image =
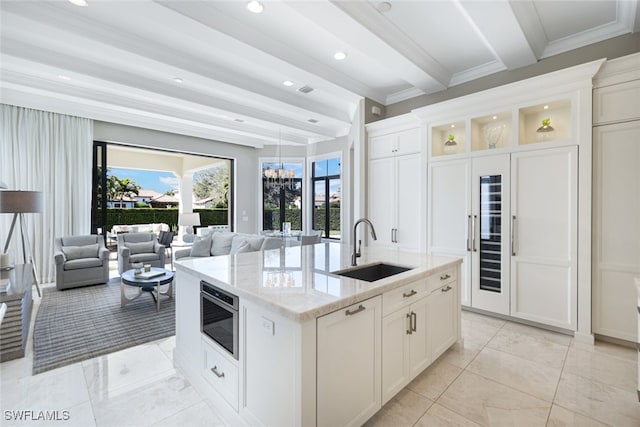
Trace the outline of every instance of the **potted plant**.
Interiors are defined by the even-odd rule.
[[[444,152],[447,154],[452,154],[456,152],[457,150],[457,144],[455,140],[455,136],[453,134],[449,134],[448,139],[444,144]]]
[[[540,140],[545,141],[553,139],[553,135],[554,129],[551,125],[551,119],[547,117],[547,118],[542,119],[541,123],[542,125],[536,131]]]

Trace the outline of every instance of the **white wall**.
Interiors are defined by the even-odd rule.
[[[234,222],[236,226],[236,231],[246,233],[257,233],[258,193],[258,169],[256,149],[248,147],[211,140],[111,123],[94,121],[94,139],[100,141],[124,143],[146,148],[156,148],[195,154],[209,155],[234,159],[235,186],[234,191]]]

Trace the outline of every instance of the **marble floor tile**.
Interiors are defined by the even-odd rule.
[[[481,345],[486,345],[496,334],[500,329],[484,323],[462,319],[461,332],[465,341],[469,340],[471,342]]]
[[[457,377],[462,371],[462,369],[439,359],[430,366],[413,380],[406,388],[415,392],[423,396],[435,401]]]
[[[554,403],[572,411],[617,427],[635,427],[640,426],[640,406],[636,392],[630,392],[619,388],[613,387],[591,379],[569,373],[563,372],[558,387]]]
[[[487,343],[487,347],[501,351],[543,365],[559,369],[563,367],[564,361],[568,350],[568,346],[556,343],[519,332],[506,329],[502,329]]]
[[[155,342],[119,351],[82,362],[87,385],[93,401],[110,398],[116,395],[124,393],[133,388],[137,388],[142,384],[153,381],[175,371],[172,362]]]
[[[383,406],[384,407],[363,425],[368,427],[377,426],[382,427],[389,426],[411,426],[419,420],[433,403],[433,401],[419,394],[405,388]]]
[[[173,352],[175,348],[176,338],[174,334],[173,336],[162,339],[155,342],[173,364]]]
[[[548,340],[555,343],[567,346],[571,344],[573,338],[572,336],[543,329],[523,324],[512,322],[508,322],[504,325],[503,329],[522,333],[534,337]]]
[[[462,344],[459,346],[454,346],[448,349],[444,354],[440,356],[439,360],[442,360],[448,363],[463,369],[477,356],[484,346],[484,344],[478,343],[471,339],[464,339]]]
[[[636,392],[638,385],[638,362],[621,359],[602,353],[586,351],[573,347],[569,349],[564,369],[564,372],[575,374],[632,392]]]
[[[463,310],[462,313],[462,319],[484,324],[499,329],[503,327],[508,321],[501,319],[469,311]]]
[[[429,409],[423,417],[418,420],[414,427],[479,427],[480,425],[467,419],[460,415],[436,403],[429,408]]]
[[[580,414],[571,411],[555,404],[552,407],[547,424],[547,427],[607,427],[607,425],[598,421]]]
[[[107,399],[102,399],[98,401],[92,400],[93,408],[97,426],[123,426],[148,426],[159,422],[201,401],[202,397],[198,395],[188,381],[178,374],[173,374],[151,383],[147,383]]]
[[[71,408],[81,403],[89,401],[89,395],[87,390],[82,366],[78,363],[53,370],[34,376],[28,376],[17,379],[4,380],[0,385],[0,406],[2,410],[59,410]]]
[[[437,403],[462,416],[483,426],[526,427],[545,426],[551,403],[532,396],[465,370],[437,401]]]
[[[571,346],[577,349],[603,354],[619,358],[636,362],[638,358],[637,353],[637,349],[634,347],[626,347],[602,341],[596,341],[594,345],[577,342],[574,340]]]
[[[469,365],[467,370],[505,385],[537,397],[546,401],[552,402],[561,373],[561,369],[538,364],[504,352],[485,347],[480,353]]]
[[[223,427],[226,425],[223,421],[209,406],[205,401],[201,401],[164,419],[157,423],[153,424],[153,427],[176,427],[180,426],[189,427]]]

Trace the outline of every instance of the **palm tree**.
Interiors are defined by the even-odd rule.
[[[141,187],[132,180],[128,178],[121,179],[115,176],[109,176],[107,183],[107,196],[108,200],[118,200],[122,203],[125,197],[133,198],[139,194]]]

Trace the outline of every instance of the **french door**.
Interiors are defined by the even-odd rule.
[[[94,141],[93,150],[92,188],[91,228],[91,233],[96,235],[100,228],[106,244],[107,206],[107,142]]]

